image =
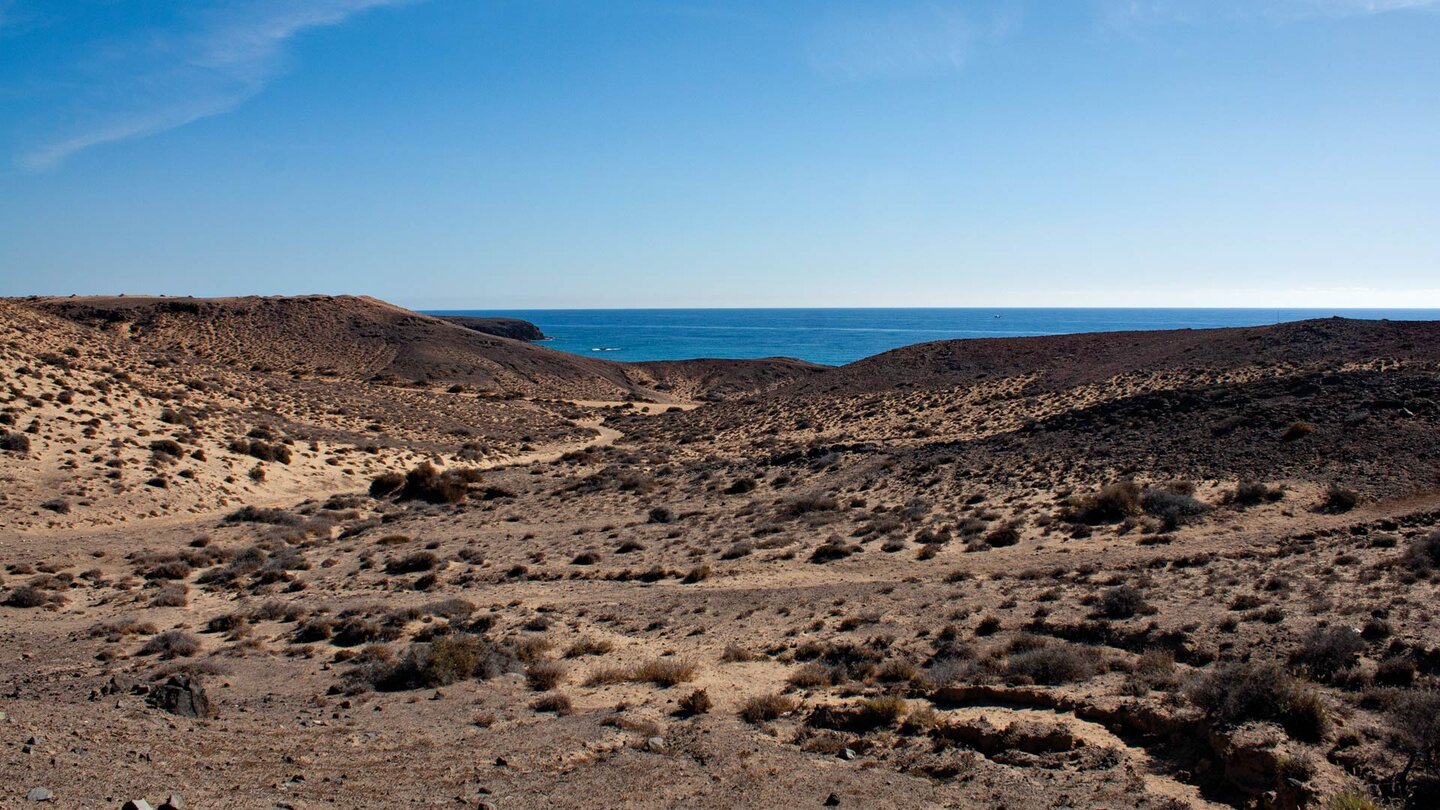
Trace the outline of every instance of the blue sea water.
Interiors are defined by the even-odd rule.
[[[581,355],[627,361],[720,358],[792,357],[823,364],[840,365],[898,347],[928,341],[964,338],[1029,336],[1110,331],[1251,326],[1334,316],[1369,319],[1440,320],[1440,310],[1194,309],[664,309],[432,311],[428,313],[520,318],[536,324],[551,339],[543,345]]]

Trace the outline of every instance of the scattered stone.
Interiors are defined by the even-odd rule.
[[[37,787],[29,790],[26,796],[27,800],[33,802],[49,802],[54,800],[54,794],[48,789],[41,787]]]
[[[164,711],[181,716],[201,718],[213,717],[215,712],[199,679],[182,674],[173,676],[163,685],[152,690],[147,699],[149,704]]]
[[[152,807],[147,800],[143,799],[134,799],[126,801],[120,810],[152,810]]]
[[[99,690],[100,696],[107,696],[127,694],[143,694],[147,691],[146,687],[133,679],[122,675],[111,676],[108,680]]]
[[[664,751],[666,746],[665,740],[661,737],[657,736],[652,736],[647,739],[645,743],[645,747],[647,751],[658,753]]]
[[[834,807],[840,805],[840,799],[836,794],[832,793],[828,797],[823,804],[827,807]]]
[[[857,754],[853,749],[847,747],[843,749],[839,757],[844,760],[852,760],[856,758]]]
[[[183,797],[179,794],[170,794],[162,805],[157,810],[184,810],[185,807]]]

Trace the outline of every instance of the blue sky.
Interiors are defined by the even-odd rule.
[[[141,292],[197,295],[363,293],[422,308],[673,306],[1440,306],[1440,0],[794,0],[743,2],[684,0],[0,0],[0,295]]]

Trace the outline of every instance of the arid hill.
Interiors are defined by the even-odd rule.
[[[1032,378],[1029,388],[1052,390],[1102,382],[1117,376],[1175,371],[1190,374],[1216,374],[1260,368],[1337,368],[1346,363],[1382,360],[1440,361],[1440,322],[1354,320],[1333,318],[1248,328],[1112,332],[1037,337],[952,340],[903,347],[849,364],[835,373],[804,381],[784,393],[795,397],[819,393],[842,396],[900,389],[942,389],[1023,375]]]
[[[1440,802],[1440,324],[1320,321],[1263,328],[949,342],[905,348],[833,370],[789,360],[621,364],[566,356],[359,298],[210,300],[0,300],[0,650],[0,805],[53,794],[56,806],[107,806],[177,793],[199,807],[799,807],[1204,810],[1420,810]]]
[[[494,395],[607,400],[668,398],[656,388],[656,378],[642,367],[581,357],[478,331],[442,318],[418,314],[369,297],[323,296],[204,299],[125,296],[30,299],[23,303],[88,326],[120,334],[152,351],[192,357],[245,370],[435,386],[462,385],[473,391]],[[662,368],[666,385],[744,391],[747,387],[736,380],[752,375],[769,383],[795,377],[803,364],[732,360],[721,367],[737,376],[717,373],[715,364],[667,364]]]

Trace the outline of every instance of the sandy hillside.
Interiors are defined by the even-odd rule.
[[[0,301],[4,495],[0,539],[1,804],[23,806],[31,788],[52,792],[57,807],[119,807],[123,800],[180,793],[192,807],[664,807],[1347,808],[1440,806],[1440,636],[1434,617],[1440,568],[1440,325],[1325,321],[1268,328],[924,344],[831,370],[787,360],[618,365],[488,336],[365,299],[133,299]]]

